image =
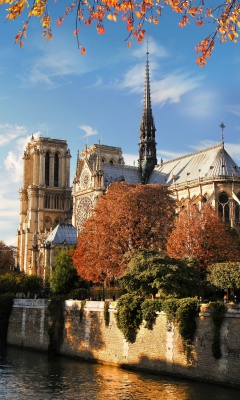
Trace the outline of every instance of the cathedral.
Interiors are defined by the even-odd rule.
[[[211,204],[213,208],[217,210],[222,219],[227,222],[235,229],[240,230],[240,169],[225,149],[223,134],[222,140],[218,145],[165,162],[161,161],[158,165],[156,156],[155,125],[152,111],[148,54],[147,51],[143,108],[139,132],[139,157],[137,166],[125,166],[121,148],[109,146],[100,143],[87,147],[78,154],[73,183],[70,187],[70,152],[65,140],[53,139],[47,137],[31,138],[24,153],[24,171],[23,186],[20,190],[20,221],[18,233],[18,265],[20,269],[28,274],[37,274],[45,278],[49,273],[53,259],[53,253],[55,246],[60,245],[68,247],[77,243],[77,236],[81,234],[81,228],[84,221],[89,217],[99,198],[106,192],[108,185],[113,182],[124,181],[129,183],[156,184],[168,185],[172,195],[177,200],[178,210],[190,204],[195,204],[200,208],[205,201]]]

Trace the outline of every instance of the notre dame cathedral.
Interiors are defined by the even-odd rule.
[[[180,209],[188,204],[197,204],[200,208],[202,203],[208,202],[218,211],[222,219],[238,230],[240,229],[240,169],[225,149],[223,137],[221,142],[215,146],[165,162],[157,163],[155,134],[156,130],[152,113],[148,53],[147,53],[144,101],[139,133],[139,157],[137,166],[125,166],[121,148],[104,145],[100,143],[87,147],[78,154],[73,186],[70,186],[70,153],[66,140],[52,139],[47,137],[31,138],[24,153],[24,171],[23,186],[20,190],[20,221],[18,233],[18,261],[19,269],[29,274],[37,274],[43,277],[47,274],[46,269],[51,267],[53,258],[53,250],[56,245],[75,245],[83,223],[90,215],[99,197],[102,196],[111,182],[124,181],[131,183],[154,184],[167,184]]]

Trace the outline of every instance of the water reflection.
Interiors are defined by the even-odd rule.
[[[88,363],[61,357],[50,358],[46,355],[13,348],[8,348],[6,355],[0,358],[0,400],[24,400],[28,399],[35,400],[73,400],[77,399],[90,400],[103,400],[107,399],[114,400],[154,400],[240,400],[240,390],[223,387],[215,385],[203,384],[183,380],[157,376],[143,373],[136,373],[109,366]]]

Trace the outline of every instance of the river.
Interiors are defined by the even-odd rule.
[[[9,347],[4,355],[0,355],[0,400],[73,400],[77,399],[86,400],[156,400],[240,400],[240,390],[231,388],[168,377],[124,370],[116,367],[89,363],[74,359],[62,357],[54,357],[50,358],[45,354]]]

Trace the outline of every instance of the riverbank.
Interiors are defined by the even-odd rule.
[[[58,353],[62,355],[80,358],[85,360],[115,365],[136,370],[141,370],[167,374],[205,382],[217,383],[231,386],[240,387],[240,344],[239,340],[240,322],[240,307],[236,305],[228,305],[224,320],[220,332],[221,358],[216,360],[212,354],[213,334],[213,325],[210,311],[206,305],[202,305],[197,324],[197,329],[192,349],[190,362],[184,351],[182,340],[179,334],[177,323],[167,326],[165,313],[160,312],[151,331],[141,326],[134,344],[126,342],[121,331],[117,328],[114,314],[116,310],[116,302],[110,302],[108,308],[108,322],[106,323],[105,312],[105,301],[89,301],[85,302],[68,300],[64,303],[62,323],[58,323]],[[42,299],[15,299],[9,322],[7,342],[11,345],[47,352],[51,341],[51,331],[53,327],[47,312],[48,300]]]

